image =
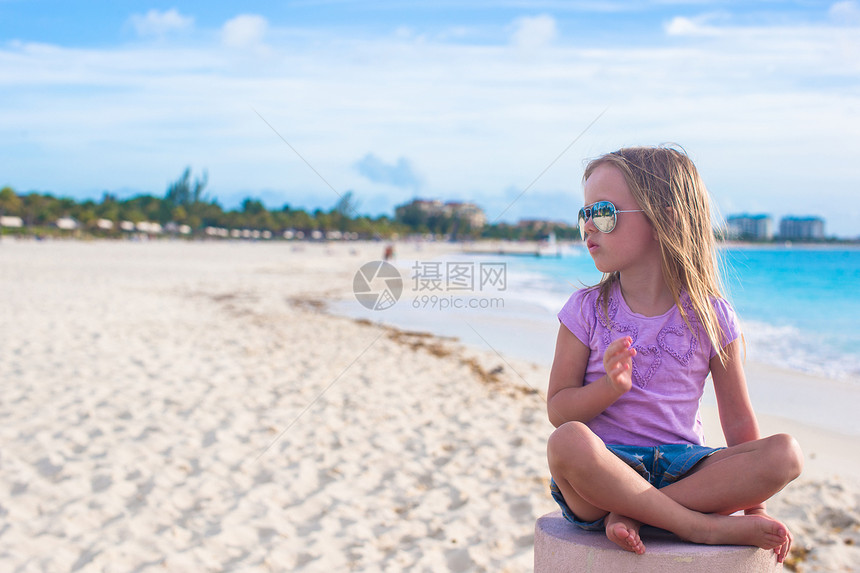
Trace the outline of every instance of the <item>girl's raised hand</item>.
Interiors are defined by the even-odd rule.
[[[614,341],[608,346],[603,358],[603,362],[606,373],[606,378],[613,390],[621,394],[628,392],[632,387],[632,358],[636,355],[636,351],[632,346],[632,338],[628,336]]]

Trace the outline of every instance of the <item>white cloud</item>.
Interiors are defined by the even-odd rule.
[[[226,22],[222,29],[222,42],[225,46],[235,48],[250,48],[262,46],[268,29],[268,22],[264,17],[252,14],[242,14]]]
[[[416,172],[412,164],[407,158],[401,157],[394,163],[387,163],[372,153],[368,153],[362,159],[355,163],[355,167],[362,176],[375,183],[380,183],[406,189],[418,189],[421,185],[421,177]]]
[[[551,16],[545,14],[531,17],[524,17],[517,19],[514,23],[515,29],[512,36],[513,43],[518,46],[524,48],[538,48],[546,46],[552,43],[557,38],[557,27],[555,19]]]
[[[860,6],[855,0],[847,0],[834,3],[829,9],[828,14],[833,21],[842,25],[856,25],[860,24]]]
[[[666,33],[671,36],[686,36],[699,34],[700,26],[691,20],[690,18],[678,16],[673,18],[665,27]]]
[[[163,36],[175,31],[185,30],[191,28],[194,23],[194,18],[183,16],[175,9],[171,9],[163,12],[153,9],[148,12],[144,15],[135,14],[130,17],[129,22],[136,31],[138,35],[146,37],[153,36]]]
[[[715,36],[720,34],[720,30],[708,24],[713,18],[709,15],[703,15],[697,17],[691,18],[680,16],[672,18],[665,26],[665,32],[670,36]]]

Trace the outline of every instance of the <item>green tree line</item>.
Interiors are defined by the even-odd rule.
[[[310,212],[285,205],[278,209],[269,209],[258,199],[247,197],[237,209],[226,210],[214,199],[206,195],[207,173],[193,180],[189,167],[176,181],[170,184],[162,198],[148,193],[121,200],[114,194],[105,191],[100,201],[90,199],[81,201],[39,192],[18,194],[10,187],[0,188],[0,216],[21,217],[24,226],[21,230],[3,229],[3,231],[36,234],[56,232],[55,224],[58,219],[70,218],[76,221],[81,232],[97,236],[121,235],[119,223],[123,221],[158,223],[163,226],[187,226],[195,236],[203,236],[207,227],[267,231],[278,237],[288,230],[309,237],[316,231],[326,234],[337,232],[364,239],[427,234],[458,239],[496,238],[501,239],[539,239],[553,229],[559,238],[573,237],[578,231],[563,226],[547,229],[529,229],[503,223],[473,229],[467,219],[454,216],[423,217],[412,211],[401,217],[360,215],[352,192],[346,192],[330,210],[316,209]],[[100,220],[112,221],[113,229],[104,229],[99,224]]]

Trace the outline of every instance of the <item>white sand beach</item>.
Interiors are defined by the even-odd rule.
[[[522,572],[531,570],[534,520],[556,508],[547,491],[545,443],[552,429],[544,413],[548,368],[420,332],[408,332],[326,313],[324,301],[352,296],[353,276],[363,263],[380,258],[383,244],[198,243],[180,242],[38,242],[3,239],[0,243],[0,533],[0,571],[471,571]],[[791,526],[796,539],[790,571],[860,571],[860,436],[835,433],[785,417],[761,416],[762,431],[793,433],[804,448],[807,464],[803,476],[769,503],[770,512]],[[804,385],[831,396],[835,404],[857,404],[857,388],[750,364],[750,378],[787,394]],[[400,258],[432,259],[453,246],[397,245]],[[714,410],[706,410],[711,436],[720,436]]]

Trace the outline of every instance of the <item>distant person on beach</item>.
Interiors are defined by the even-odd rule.
[[[623,549],[642,555],[646,549],[638,533],[642,524],[659,527],[695,543],[749,545],[772,549],[781,563],[790,550],[793,537],[786,526],[766,514],[765,502],[800,474],[804,458],[794,438],[783,433],[762,439],[748,393],[742,362],[742,338],[734,310],[721,294],[708,194],[691,160],[683,152],[667,147],[636,147],[610,153],[589,162],[584,175],[585,207],[579,211],[579,229],[596,266],[605,275],[598,285],[575,292],[559,313],[560,325],[548,390],[548,417],[556,429],[547,442],[552,494],[568,521],[585,530],[605,530],[606,536]],[[711,374],[727,448],[706,448],[699,407],[707,374]]]

